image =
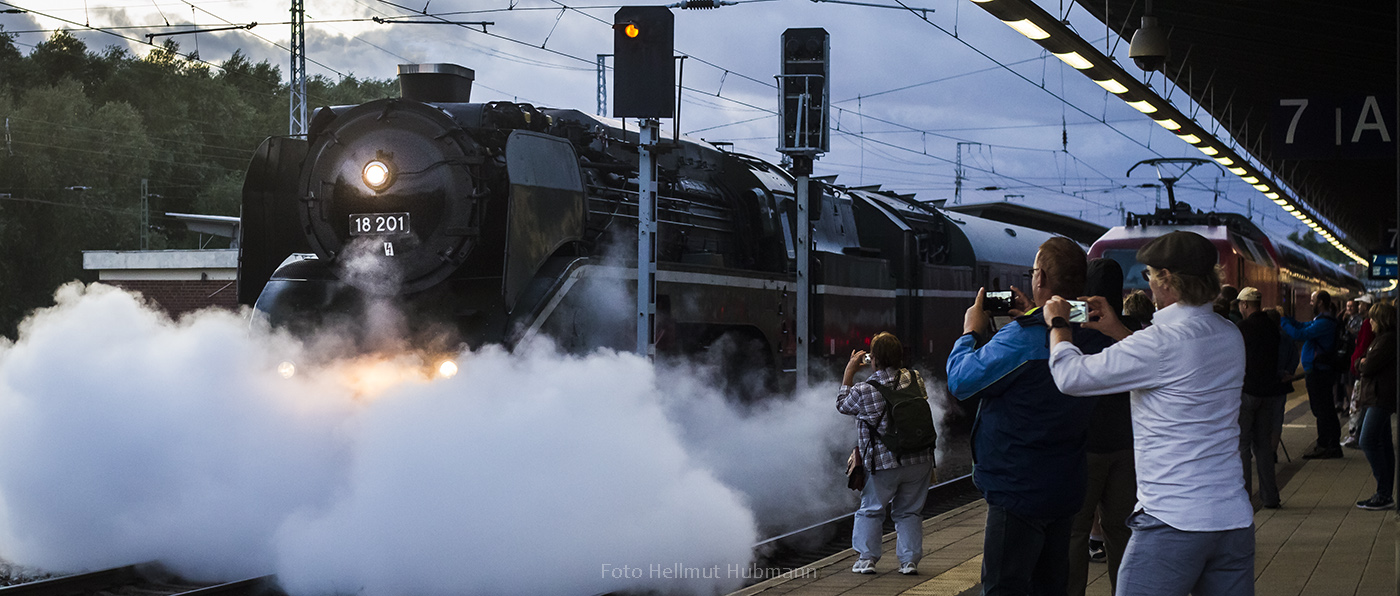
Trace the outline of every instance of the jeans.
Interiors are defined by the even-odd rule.
[[[860,506],[854,517],[852,545],[862,559],[878,560],[882,553],[882,529],[887,509],[896,524],[896,553],[901,563],[912,562],[917,564],[922,557],[922,518],[920,514],[927,497],[933,466],[933,461],[876,471],[869,475],[861,496]]]
[[[1249,596],[1254,594],[1254,527],[1220,531],[1196,532],[1177,530],[1144,511],[1137,511],[1128,521],[1132,534],[1119,574],[1116,596],[1218,596]]]
[[[1316,448],[1321,449],[1329,449],[1340,448],[1340,424],[1334,400],[1334,388],[1337,377],[1336,371],[1315,368],[1311,371],[1306,373],[1305,380],[1311,410],[1317,421],[1317,439]]]
[[[1136,482],[1133,449],[1125,449],[1116,452],[1087,454],[1088,470],[1088,483],[1084,505],[1073,520],[1070,534],[1068,592],[1072,596],[1085,595],[1089,563],[1088,542],[1095,512],[1100,511],[1110,583],[1116,585],[1119,566],[1131,533],[1125,523],[1136,505]]]
[[[1073,517],[1045,519],[1024,517],[999,506],[989,504],[984,539],[984,556],[982,570],[982,595],[986,596],[1065,595],[1067,589],[1068,571],[1069,538]]]
[[[1240,450],[1246,492],[1252,492],[1251,460],[1257,457],[1260,501],[1266,505],[1279,505],[1280,499],[1275,473],[1276,456],[1272,439],[1274,428],[1282,423],[1286,396],[1258,397],[1243,392],[1239,419],[1240,431]]]
[[[1395,451],[1393,447],[1390,413],[1378,407],[1367,407],[1362,422],[1359,444],[1370,466],[1377,483],[1376,495],[1387,499],[1392,497],[1392,488],[1394,484],[1395,464]]]

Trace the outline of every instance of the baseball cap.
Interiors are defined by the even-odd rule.
[[[1218,251],[1210,241],[1196,233],[1184,231],[1175,231],[1155,238],[1137,251],[1136,256],[1138,261],[1155,268],[1168,270],[1174,273],[1198,276],[1207,276],[1218,262]]]
[[[1362,295],[1354,299],[1358,302],[1363,302],[1369,304],[1373,303],[1373,297],[1369,295]]]
[[[1261,301],[1262,297],[1260,291],[1253,287],[1245,287],[1240,292],[1238,296],[1238,300],[1243,301]]]

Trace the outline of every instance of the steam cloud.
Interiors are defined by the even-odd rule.
[[[629,354],[604,351],[574,357],[538,344],[509,353],[495,346],[457,356],[458,376],[428,381],[411,362],[342,362],[300,369],[290,380],[276,374],[280,361],[311,362],[313,349],[286,336],[255,331],[237,314],[209,311],[172,322],[120,289],[72,283],[57,291],[57,305],[28,318],[14,344],[0,338],[0,558],[59,572],[159,559],[181,574],[214,581],[275,573],[293,594],[486,594],[593,593],[625,588],[701,594],[733,589],[743,581],[726,570],[748,564],[759,527],[790,525],[852,504],[829,454],[849,443],[854,432],[834,410],[828,390],[756,406],[735,406],[694,366],[658,368]],[[720,568],[719,578],[680,580],[658,577],[651,567]],[[352,370],[378,379],[378,385],[350,380]]]

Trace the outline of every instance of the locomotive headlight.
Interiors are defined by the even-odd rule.
[[[449,360],[450,361],[443,361],[438,368],[439,375],[443,378],[451,378],[457,374],[458,368],[454,362]]]
[[[362,171],[362,178],[366,185],[375,190],[382,190],[388,186],[391,180],[391,171],[387,163],[377,160],[373,160],[366,164]]]

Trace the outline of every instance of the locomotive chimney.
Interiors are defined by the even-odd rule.
[[[406,64],[398,66],[398,75],[402,98],[429,103],[465,103],[470,101],[471,88],[474,80],[474,70],[453,64],[441,63],[437,64]]]

